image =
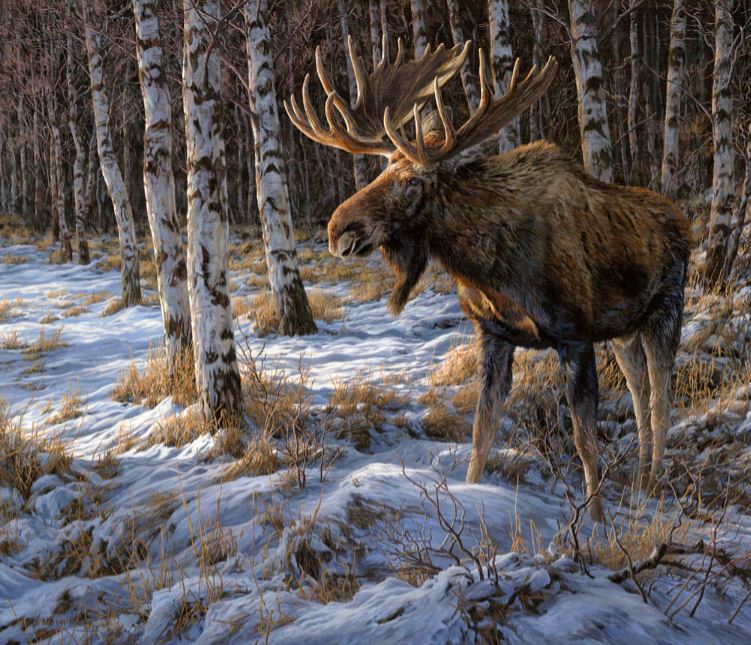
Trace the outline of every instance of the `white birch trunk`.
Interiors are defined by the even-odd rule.
[[[11,163],[10,167],[10,211],[15,214],[17,210],[18,190],[18,169],[16,151],[16,138],[11,138],[8,148]]]
[[[423,55],[427,46],[427,41],[424,10],[423,0],[410,0],[413,35],[413,43],[415,59]]]
[[[488,0],[489,33],[491,56],[491,67],[493,71],[495,95],[499,96],[506,93],[513,72],[514,60],[510,37],[510,24],[508,0]],[[499,146],[500,152],[505,152],[514,148],[520,143],[520,135],[519,130],[520,120],[517,116],[512,122],[501,130],[499,136]]]
[[[34,221],[38,231],[41,229],[44,210],[44,187],[42,179],[42,160],[39,143],[39,135],[41,126],[39,102],[35,98],[34,103],[33,126],[35,134],[33,141],[33,157],[35,173],[34,202]]]
[[[732,127],[731,52],[733,41],[733,23],[732,12],[735,0],[715,0],[715,53],[713,77],[712,98],[714,157],[712,186],[713,192],[710,214],[710,228],[708,241],[705,277],[708,284],[713,285],[722,282],[726,276],[725,266],[728,240],[731,228],[735,187],[734,180],[734,156]]]
[[[164,72],[163,55],[155,0],[133,0],[136,31],[136,48],[145,117],[143,175],[147,215],[152,237],[154,258],[157,269],[157,280],[164,330],[164,339],[170,373],[174,373],[180,353],[191,346],[191,327],[186,258],[176,207],[174,175],[172,169],[172,114],[167,80]]]
[[[674,0],[671,22],[671,33],[667,77],[663,151],[661,173],[661,185],[662,193],[670,197],[675,197],[677,189],[677,183],[674,176],[677,169],[679,158],[679,142],[678,138],[680,111],[686,59],[685,39],[686,19],[684,0]]]
[[[274,75],[270,32],[268,26],[268,0],[249,0],[245,5],[250,108],[254,142],[257,203],[261,220],[270,287],[275,299],[280,320],[279,333],[289,335],[316,333],[316,327],[298,270],[293,228],[289,205],[288,190],[280,146],[280,132]]]
[[[19,163],[20,169],[20,212],[25,215],[28,211],[28,183],[26,161],[26,145],[22,132],[24,120],[23,111],[23,98],[21,93],[19,92],[16,109],[19,135],[18,140]]]
[[[90,256],[85,229],[85,204],[84,163],[85,151],[81,139],[78,127],[78,117],[77,94],[74,79],[75,70],[74,66],[72,37],[69,26],[66,41],[67,54],[66,59],[66,79],[68,106],[68,125],[74,145],[75,153],[73,168],[73,188],[75,219],[75,228],[80,264],[84,265],[90,263]]]
[[[375,68],[380,61],[382,56],[381,43],[380,18],[380,9],[378,0],[369,0],[369,23],[372,51],[373,68]]]
[[[83,210],[84,220],[87,222],[91,213],[95,196],[97,181],[99,174],[99,167],[97,153],[97,148],[96,131],[94,129],[90,138],[87,157],[87,176],[84,194],[84,203]]]
[[[469,107],[471,111],[475,110],[479,104],[480,96],[478,79],[474,75],[471,68],[473,57],[468,55],[460,69],[460,75],[462,84]],[[452,38],[455,45],[464,43],[466,39],[461,22],[460,8],[460,4],[458,0],[447,0],[447,4]]]
[[[226,172],[225,147],[222,133],[220,52],[212,47],[216,22],[220,17],[220,0],[184,0],[183,103],[187,153],[188,241],[187,267],[196,380],[204,415],[221,423],[231,423],[240,417],[242,408],[240,381],[235,349],[228,277],[227,254],[229,230],[226,210],[223,178]]]
[[[627,114],[627,122],[629,145],[631,160],[631,170],[628,180],[629,184],[637,184],[641,175],[641,168],[639,152],[637,119],[638,111],[638,93],[640,70],[638,28],[636,5],[641,0],[631,0],[630,5],[631,12],[629,33],[630,51],[630,83]]]
[[[102,45],[101,26],[92,26],[90,14],[85,27],[85,33],[91,86],[94,120],[96,129],[98,153],[102,175],[105,181],[112,203],[118,230],[121,259],[122,285],[122,302],[127,307],[139,304],[141,299],[138,253],[133,217],[129,198],[113,147],[109,116],[110,110],[109,101],[103,77]]]
[[[595,8],[593,0],[569,0],[571,39],[571,51],[579,101],[578,112],[583,159],[585,170],[597,178],[607,182],[613,182],[612,149],[606,106],[603,68],[600,60],[597,43]]]
[[[725,271],[729,274],[731,270],[742,277],[748,278],[751,260],[749,247],[748,224],[751,219],[751,122],[747,129],[745,156],[745,173],[741,195],[736,208],[733,220],[731,237]],[[743,247],[743,252],[739,257],[739,248]],[[736,267],[736,256],[738,260]]]
[[[52,124],[51,129],[53,146],[52,151],[54,159],[54,166],[56,193],[56,210],[58,219],[59,231],[59,236],[61,247],[61,262],[72,262],[72,248],[70,231],[67,226],[65,215],[65,196],[64,187],[65,183],[62,156],[62,141],[60,129],[57,124]]]
[[[338,8],[340,15],[340,20],[342,35],[342,41],[349,88],[350,104],[354,107],[357,96],[357,87],[353,69],[348,50],[349,26],[348,3],[344,0],[338,0]],[[353,155],[353,170],[356,189],[359,191],[368,184],[368,164],[365,155]]]

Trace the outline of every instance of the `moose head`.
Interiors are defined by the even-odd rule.
[[[357,100],[351,109],[336,91],[325,69],[319,47],[315,54],[317,75],[327,97],[324,109],[327,127],[321,123],[312,105],[309,90],[309,75],[305,78],[302,89],[303,110],[293,95],[285,108],[294,125],[314,141],[355,154],[380,155],[388,158],[388,165],[374,181],[342,203],[331,216],[328,226],[329,251],[337,257],[363,256],[379,248],[396,271],[397,279],[388,306],[395,315],[402,310],[428,262],[430,249],[426,231],[434,227],[441,212],[441,189],[454,180],[461,167],[471,163],[481,152],[480,145],[534,103],[547,91],[558,65],[552,57],[538,74],[535,67],[520,81],[518,58],[505,96],[495,97],[491,93],[492,80],[486,66],[483,51],[479,51],[479,75],[481,94],[479,105],[458,130],[454,128],[442,98],[441,87],[454,77],[467,59],[471,42],[446,50],[441,44],[433,51],[429,46],[418,60],[404,61],[401,38],[395,60],[389,61],[387,41],[383,38],[383,57],[370,75],[366,75],[362,58],[356,55],[351,36],[348,45],[357,87]],[[425,127],[421,112],[432,97],[443,133]],[[404,133],[411,119],[414,131],[413,140]]]

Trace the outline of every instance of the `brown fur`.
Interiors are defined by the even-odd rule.
[[[378,245],[399,276],[389,304],[396,314],[402,309],[431,256],[440,262],[456,281],[463,308],[485,336],[515,346],[556,348],[571,384],[569,394],[577,446],[585,464],[589,493],[597,481],[594,441],[597,389],[592,342],[638,337],[635,350],[653,356],[648,378],[668,383],[652,388],[659,411],[652,413],[656,446],[650,473],[642,473],[642,484],[658,476],[664,430],[667,423],[669,381],[680,327],[685,271],[690,245],[688,221],[670,200],[643,188],[612,186],[590,177],[555,146],[540,141],[497,156],[451,160],[423,167],[395,152],[386,170],[370,185],[340,205],[329,222],[330,250],[340,255],[367,253]],[[475,448],[468,478],[477,482],[488,451],[487,428],[476,428]],[[487,396],[503,396],[508,387],[491,383],[503,370],[489,356],[483,377],[487,382]],[[480,397],[477,416],[496,425],[495,403]],[[630,385],[644,393],[645,369],[631,375]],[[640,438],[651,438],[650,428],[640,429]],[[487,343],[490,352],[502,352],[497,344]],[[636,353],[634,361],[624,361],[624,365],[640,364]]]

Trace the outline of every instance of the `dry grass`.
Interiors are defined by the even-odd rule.
[[[13,300],[0,300],[0,321],[4,321],[16,315],[16,310],[24,305],[24,301],[20,297]]]
[[[463,386],[457,391],[452,400],[452,404],[457,411],[462,414],[467,414],[475,411],[480,391],[480,383],[478,379]]]
[[[110,301],[104,308],[98,316],[102,318],[111,316],[125,309],[125,304],[122,298],[118,297],[110,300]]]
[[[14,350],[25,349],[29,344],[19,338],[17,330],[13,329],[1,337],[0,345],[3,349],[10,350]]]
[[[80,315],[89,311],[86,307],[82,306],[72,306],[65,311],[62,316],[64,318],[71,318],[76,317]]]
[[[47,325],[60,320],[60,317],[56,315],[52,314],[47,314],[41,318],[39,322],[43,325]]]
[[[89,305],[96,304],[105,300],[112,297],[111,293],[105,290],[100,291],[95,291],[83,297],[81,304],[84,306]]]
[[[259,437],[252,440],[246,447],[241,457],[229,467],[223,475],[224,480],[234,479],[247,476],[252,477],[265,475],[269,475],[277,471],[280,465],[274,448],[268,438],[264,437]]]
[[[121,271],[121,258],[119,254],[110,254],[104,256],[97,262],[97,266],[100,270],[105,271]]]
[[[456,346],[449,350],[442,360],[430,374],[428,380],[431,387],[444,386],[463,385],[477,376],[478,370],[478,351],[475,343],[470,342]]]
[[[443,404],[438,404],[429,408],[422,420],[422,425],[426,435],[433,439],[450,442],[462,442],[466,441],[471,431],[471,426],[464,416],[450,412],[447,406]]]
[[[14,417],[5,402],[0,399],[0,486],[14,488],[26,499],[30,496],[33,483],[43,475],[54,473],[63,477],[69,469],[71,460],[62,443],[58,439],[41,437],[35,430],[27,434],[23,430],[22,418]]]
[[[178,357],[174,378],[172,384],[170,381],[167,358],[163,348],[150,348],[148,352],[145,366],[140,371],[133,360],[130,365],[121,375],[113,390],[112,398],[120,402],[145,403],[147,407],[153,408],[168,396],[172,395],[174,402],[179,405],[187,405],[197,400],[197,393],[195,385],[195,377],[192,351],[186,351]]]
[[[48,425],[54,425],[78,418],[82,412],[81,408],[83,403],[78,394],[72,392],[64,395],[55,413],[47,419]]]
[[[248,305],[238,305],[243,313],[249,313],[254,321],[254,326],[259,336],[264,336],[277,331],[279,324],[279,319],[276,308],[276,304],[270,291],[264,291],[257,295]],[[317,289],[313,289],[308,292],[308,299],[314,319],[330,323],[345,316],[345,310],[342,299],[335,295]],[[242,313],[235,313],[236,317]]]
[[[189,410],[183,415],[173,415],[157,423],[156,430],[151,432],[146,440],[145,447],[161,444],[172,447],[181,447],[189,444],[199,437],[205,434],[213,434],[217,429],[216,424],[208,422],[203,414],[199,411]]]
[[[9,254],[0,257],[0,262],[10,265],[17,265],[27,263],[29,259],[24,256]]]
[[[400,411],[408,401],[408,397],[400,394],[395,390],[375,383],[367,376],[346,383],[342,382],[336,383],[325,412],[333,419],[337,419],[334,424],[338,437],[349,439],[359,451],[369,448],[371,441],[371,430],[380,431],[381,427],[387,420],[387,413],[391,415]]]
[[[58,327],[48,336],[43,326],[40,330],[38,338],[24,348],[23,352],[28,360],[34,360],[38,359],[40,354],[53,351],[69,345],[67,342],[62,340],[62,327]]]

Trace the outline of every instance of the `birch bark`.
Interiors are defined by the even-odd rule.
[[[143,175],[147,215],[152,237],[154,258],[157,269],[157,280],[164,330],[164,340],[170,373],[174,374],[180,353],[191,345],[191,325],[187,278],[186,256],[176,209],[174,176],[172,169],[172,114],[169,91],[164,70],[163,55],[155,0],[132,0],[136,31],[136,49],[145,117]]]
[[[289,335],[316,333],[316,327],[298,270],[287,184],[280,144],[278,111],[276,97],[270,31],[268,27],[268,0],[248,0],[245,5],[250,108],[254,142],[256,190],[271,291],[274,296],[280,320],[279,333]]]
[[[75,153],[73,168],[73,190],[75,217],[75,228],[80,264],[84,265],[90,263],[90,257],[85,228],[85,214],[84,161],[85,153],[78,127],[78,115],[77,94],[74,80],[75,70],[73,56],[73,45],[70,25],[66,38],[66,82],[68,98],[68,125],[74,145]]]
[[[491,51],[491,68],[493,72],[495,94],[499,96],[506,93],[513,72],[514,60],[510,37],[510,24],[508,0],[489,0],[488,5],[490,47]],[[512,122],[501,130],[499,136],[499,147],[501,153],[512,149],[520,143],[519,127],[520,121],[517,116]]]
[[[222,134],[221,105],[221,73],[219,52],[213,49],[213,30],[221,16],[220,0],[184,0],[183,86],[182,91],[187,155],[188,237],[187,269],[196,380],[204,416],[220,423],[229,423],[240,417],[242,408],[240,380],[236,357],[228,280],[227,253],[229,231],[223,178],[226,172],[225,147]]]
[[[604,77],[597,44],[596,21],[594,0],[569,0],[571,40],[571,51],[579,101],[578,112],[581,143],[585,170],[597,178],[607,182],[613,182],[612,150],[605,97]]]
[[[109,116],[110,112],[109,100],[103,78],[102,39],[102,24],[94,25],[93,21],[96,17],[89,3],[85,32],[94,118],[97,136],[97,145],[101,171],[111,199],[117,225],[121,257],[122,287],[122,302],[127,307],[138,305],[141,300],[138,253],[132,210],[128,195],[113,147]]]
[[[671,33],[667,76],[663,155],[662,154],[661,183],[662,193],[670,197],[675,197],[677,189],[677,183],[674,178],[679,158],[679,150],[678,131],[686,55],[685,48],[686,14],[683,0],[674,0],[671,22]]]
[[[734,180],[734,156],[732,127],[731,52],[733,41],[733,24],[732,13],[734,6],[734,0],[715,0],[715,52],[712,93],[712,105],[714,157],[712,187],[713,194],[710,212],[710,223],[705,272],[706,284],[713,285],[721,283],[726,277],[725,269],[728,240],[731,228],[735,187]]]
[[[353,69],[348,50],[348,42],[350,34],[349,29],[349,18],[347,0],[338,0],[338,8],[340,15],[340,20],[342,35],[342,40],[349,88],[350,104],[354,107],[357,96],[357,87]],[[353,155],[353,168],[355,184],[358,191],[365,187],[368,183],[368,164],[365,155]]]
[[[414,54],[416,58],[422,56],[426,49],[427,45],[427,41],[424,11],[423,0],[410,0],[410,5],[412,21]]]
[[[640,0],[631,0],[630,7],[631,11],[629,33],[630,55],[630,83],[627,114],[627,124],[630,154],[631,158],[631,170],[628,181],[631,184],[638,184],[641,176],[641,169],[639,153],[637,120],[638,112],[638,93],[640,70],[637,4]]]
[[[61,258],[63,263],[72,261],[72,251],[71,236],[67,224],[65,214],[65,207],[64,174],[62,154],[62,138],[58,121],[58,115],[55,103],[54,88],[50,88],[47,94],[47,106],[52,142],[51,153],[51,171],[54,175],[54,204],[59,234]],[[55,78],[56,74],[52,72],[51,78]]]
[[[472,57],[468,56],[460,69],[460,75],[462,84],[470,110],[474,111],[479,104],[480,95],[478,79],[474,75],[471,68],[471,61]],[[463,27],[461,21],[460,8],[460,4],[458,0],[447,0],[447,5],[448,9],[451,33],[454,44],[463,44],[466,40]]]

